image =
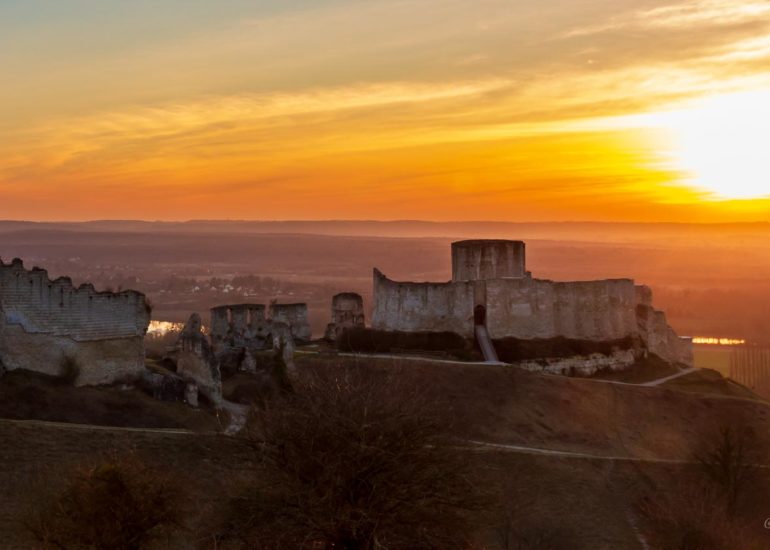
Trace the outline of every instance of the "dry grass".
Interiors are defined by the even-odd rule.
[[[342,365],[360,365],[366,368],[405,372],[425,388],[428,395],[446,404],[450,409],[446,414],[455,416],[455,432],[462,437],[497,443],[505,443],[609,455],[687,460],[691,457],[694,444],[715,426],[725,424],[746,427],[757,434],[757,446],[770,452],[770,404],[670,390],[664,387],[639,387],[608,384],[593,380],[536,374],[505,366],[451,364],[437,362],[306,355],[298,358],[299,368],[325,370],[338,368]]]
[[[58,479],[64,479],[64,488],[56,489],[57,483],[49,481],[32,494],[33,504],[24,519],[26,528],[42,549],[82,548],[108,548],[116,550],[139,550],[161,540],[165,546],[173,542],[176,532],[182,530],[185,513],[186,497],[181,485],[172,472],[148,465],[132,452],[110,456],[57,474]]]
[[[745,428],[755,438],[757,454],[769,457],[768,405],[664,389],[607,385],[595,381],[544,376],[501,367],[367,359],[358,363],[375,372],[397,374],[408,370],[408,378],[426,399],[435,399],[453,420],[453,435],[488,441],[614,455],[690,459],[704,434],[722,423]],[[475,480],[497,495],[498,506],[476,523],[483,548],[504,548],[635,549],[640,546],[630,523],[629,505],[652,493],[662,495],[684,471],[692,474],[694,466],[561,458],[479,450],[473,466]],[[213,547],[216,519],[235,497],[242,495],[257,466],[252,449],[239,439],[220,436],[126,432],[12,424],[0,420],[0,527],[4,548],[31,548],[18,524],[18,514],[33,478],[68,461],[77,463],[116,450],[134,450],[162,469],[186,474],[186,485],[196,502],[188,521],[196,526],[189,534],[188,546]],[[299,370],[335,372],[342,363],[356,363],[352,358],[300,357]],[[749,524],[763,532],[760,515],[767,514],[761,499],[744,502],[741,515],[755,510]],[[396,387],[383,383],[383,392]]]
[[[136,389],[121,389],[117,387],[74,387],[64,384],[57,378],[25,371],[10,371],[0,381],[0,418],[17,419],[28,419],[85,424],[150,428],[184,428],[198,431],[219,429],[215,414],[206,409],[193,409],[184,404],[158,401]]]

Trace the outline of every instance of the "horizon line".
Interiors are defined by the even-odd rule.
[[[107,223],[183,224],[206,223],[262,223],[266,224],[295,223],[359,223],[382,224],[414,223],[435,225],[450,224],[475,224],[492,225],[496,224],[517,225],[620,225],[666,225],[685,226],[766,225],[770,224],[770,220],[732,221],[716,221],[712,222],[692,221],[619,221],[597,220],[553,220],[531,221],[483,220],[474,219],[462,220],[400,219],[342,219],[338,218],[320,219],[236,219],[224,218],[174,219],[170,220],[130,218],[68,220],[43,220],[0,218],[0,224],[16,223],[21,224],[52,224],[69,225]]]

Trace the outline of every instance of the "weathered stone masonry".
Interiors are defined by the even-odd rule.
[[[36,268],[27,271],[19,258],[8,264],[0,262],[0,360],[8,370],[27,369],[53,375],[59,374],[63,358],[68,357],[75,360],[80,368],[79,385],[109,383],[121,378],[140,375],[144,369],[144,352],[143,339],[149,324],[150,311],[143,294],[133,291],[113,292],[97,292],[91,284],[75,288],[68,277],[50,280],[47,271]]]
[[[374,273],[374,309],[372,325],[377,329],[415,332],[424,331],[451,331],[469,338],[473,337],[475,323],[484,323],[492,339],[511,337],[522,339],[544,339],[560,337],[583,340],[608,341],[639,335],[649,351],[672,363],[692,364],[691,341],[678,337],[666,321],[665,314],[652,308],[652,292],[648,287],[636,285],[632,279],[613,279],[593,281],[567,282],[533,279],[525,267],[523,241],[487,241],[481,240],[453,243],[453,280],[445,283],[420,283],[392,281],[375,268]]]

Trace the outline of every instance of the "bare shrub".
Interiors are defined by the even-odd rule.
[[[701,470],[720,496],[726,511],[730,515],[734,514],[739,500],[743,495],[754,474],[755,469],[749,462],[748,454],[751,443],[745,432],[737,432],[729,427],[723,427],[713,436],[704,442],[701,449],[696,452],[695,457]]]
[[[67,385],[75,385],[81,373],[81,369],[79,364],[76,359],[71,356],[64,356],[61,360],[59,367],[59,372],[58,377],[61,382]]]
[[[286,343],[282,338],[279,344],[275,349],[273,354],[270,374],[279,391],[284,392],[291,392],[293,388],[289,377],[287,364],[284,358],[284,354],[286,347]]]
[[[756,510],[741,516],[738,506],[742,500],[750,499],[754,503],[766,503],[764,484],[754,487],[754,482],[759,480],[749,458],[753,444],[744,433],[738,433],[728,427],[724,427],[706,436],[693,456],[695,467],[691,472],[683,472],[674,485],[667,486],[645,498],[640,505],[640,510],[648,525],[648,534],[655,548],[685,550],[717,550],[737,548],[745,549],[766,548],[767,544],[760,521],[755,516]]]
[[[151,468],[132,454],[113,456],[95,465],[75,467],[62,490],[55,493],[43,492],[37,496],[37,502],[24,523],[42,548],[107,548],[119,550],[136,550],[158,537],[166,529],[180,526],[181,515],[179,502],[182,496],[177,484],[169,477]]]
[[[379,548],[465,548],[473,527],[470,518],[483,502],[469,477],[471,454],[458,449],[447,428],[448,423],[424,398],[417,385],[395,375],[361,369],[334,368],[324,374],[305,375],[295,382],[294,391],[263,410],[256,411],[247,430],[247,436],[258,455],[262,470],[255,476],[270,482],[255,481],[249,492],[234,503],[228,532],[248,548],[374,549]]]
[[[765,543],[744,526],[728,517],[721,503],[721,496],[711,488],[697,480],[685,479],[672,486],[667,487],[644,499],[638,507],[647,525],[645,536],[652,547],[662,550],[726,550],[734,548],[749,550],[765,548]]]

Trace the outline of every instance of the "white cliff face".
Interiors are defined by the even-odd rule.
[[[131,291],[118,293],[97,292],[90,284],[75,288],[69,279],[63,277],[51,282],[46,271],[38,269],[26,270],[20,260],[15,260],[10,264],[0,264],[0,359],[8,369],[24,369],[57,375],[64,359],[73,359],[81,371],[76,383],[80,385],[110,383],[116,380],[140,375],[144,368],[144,354],[143,339],[149,324],[149,311],[143,294]]]
[[[533,372],[574,376],[591,376],[599,372],[614,371],[622,371],[632,366],[637,359],[633,350],[614,351],[611,355],[593,354],[586,356],[577,356],[566,358],[560,358],[524,361],[514,364],[517,366]]]

